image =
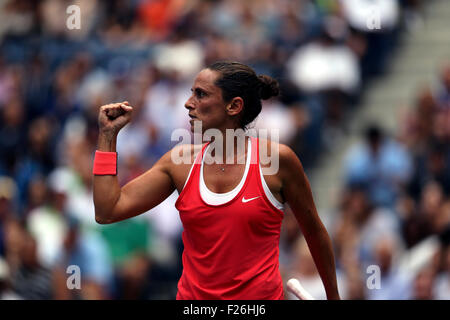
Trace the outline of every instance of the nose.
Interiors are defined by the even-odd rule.
[[[185,108],[189,110],[193,109],[194,108],[193,106],[192,99],[193,95],[191,95],[185,103]]]

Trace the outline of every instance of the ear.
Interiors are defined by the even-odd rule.
[[[234,97],[231,101],[226,107],[227,114],[231,116],[234,116],[242,112],[242,110],[244,106],[244,102],[242,98],[240,97]]]

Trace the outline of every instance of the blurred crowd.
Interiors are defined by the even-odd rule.
[[[348,152],[343,164],[343,184],[338,208],[330,213],[331,219],[328,225],[336,255],[340,293],[344,299],[373,299],[394,300],[403,299],[450,300],[450,67],[450,63],[442,67],[434,82],[417,91],[414,103],[402,116],[396,133],[386,132],[381,125],[374,124],[367,127],[360,142],[354,145]],[[326,298],[323,287],[304,239],[291,227],[291,249],[295,254],[291,261],[291,269],[286,271],[288,275],[304,279],[304,286],[317,297]]]
[[[174,299],[181,270],[181,224],[175,207],[176,193],[149,212],[135,218],[111,225],[96,225],[92,197],[92,163],[98,135],[97,117],[99,106],[113,102],[128,101],[134,108],[133,121],[120,132],[118,139],[119,179],[122,185],[146,171],[163,154],[179,141],[171,140],[174,129],[189,128],[187,110],[183,107],[196,73],[211,62],[222,59],[237,60],[250,65],[259,73],[273,76],[280,81],[282,96],[266,103],[253,127],[279,130],[280,141],[291,146],[308,169],[345,133],[346,118],[372,80],[383,75],[388,68],[390,58],[405,32],[412,32],[421,19],[423,2],[419,0],[373,0],[370,8],[366,1],[352,0],[127,0],[0,0],[0,299]],[[394,140],[377,126],[367,129],[366,142],[351,152],[345,165],[346,185],[341,205],[332,215],[335,219],[331,232],[337,256],[339,280],[344,289],[343,299],[371,299],[374,292],[366,292],[363,271],[366,265],[377,264],[395,289],[399,280],[422,289],[435,280],[441,291],[433,299],[448,295],[450,255],[443,247],[434,265],[413,279],[402,280],[392,270],[394,255],[443,230],[450,212],[448,197],[448,116],[450,81],[449,71],[445,70],[438,83],[422,93],[413,112],[404,120],[402,136]],[[281,262],[283,275],[292,271],[315,286],[318,276],[309,262],[295,221],[287,209],[281,242]],[[82,290],[68,290],[66,281],[70,274],[67,268],[72,265],[80,266]],[[68,7],[75,4],[80,7],[81,29],[71,29],[67,27]],[[391,290],[382,290],[383,294],[390,298]],[[374,12],[374,16],[367,25],[367,16]]]

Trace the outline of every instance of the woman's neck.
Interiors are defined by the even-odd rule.
[[[226,134],[219,139],[213,136],[211,140],[211,145],[209,148],[209,154],[207,155],[209,158],[209,163],[226,164],[245,164],[246,155],[248,151],[247,148],[249,136],[244,135],[246,134],[232,135],[227,136]]]

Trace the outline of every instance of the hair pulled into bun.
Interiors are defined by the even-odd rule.
[[[273,78],[266,75],[257,75],[252,68],[239,62],[231,61],[217,61],[208,66],[208,69],[220,73],[214,84],[222,90],[223,101],[227,102],[231,101],[234,97],[241,97],[245,103],[242,111],[239,115],[238,121],[240,128],[247,129],[249,124],[252,123],[262,110],[262,105],[261,100],[266,100],[280,94],[279,83]]]
[[[264,100],[270,99],[271,97],[275,97],[279,95],[280,91],[279,85],[278,81],[271,77],[266,75],[258,75],[258,78],[260,82],[260,91],[259,91],[261,99]]]

